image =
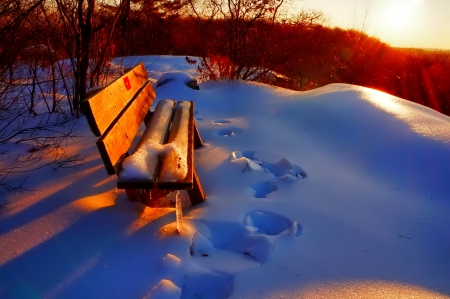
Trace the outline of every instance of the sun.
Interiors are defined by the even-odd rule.
[[[424,23],[423,11],[426,7],[426,4],[424,0],[385,0],[384,3],[379,2],[380,5],[376,7],[377,22],[375,25],[375,31],[377,35],[387,43],[397,46],[404,46],[411,43],[411,40],[417,38],[417,34],[423,27]]]
[[[387,26],[391,29],[403,29],[407,27],[411,22],[413,9],[410,1],[406,2],[407,1],[396,1],[390,3],[386,8],[384,16],[384,21]],[[415,0],[416,3],[419,0]]]
[[[406,29],[413,24],[414,19],[419,7],[423,0],[391,0],[384,10],[383,17],[384,25],[392,30],[401,30]]]

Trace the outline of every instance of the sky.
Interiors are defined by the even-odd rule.
[[[354,28],[359,30],[363,29],[367,34],[377,37],[381,40],[395,47],[406,47],[440,49],[450,49],[450,0],[300,0],[295,0],[294,4],[296,8],[314,9],[323,12],[328,19],[328,25],[344,28]]]

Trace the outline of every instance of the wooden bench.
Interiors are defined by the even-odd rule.
[[[100,137],[96,143],[106,169],[109,175],[118,174],[118,180],[117,185],[119,189],[125,189],[130,201],[138,201],[152,207],[157,206],[158,199],[170,192],[176,190],[186,190],[193,205],[201,202],[206,198],[195,170],[194,159],[194,148],[202,147],[202,141],[198,132],[193,115],[194,103],[185,101],[160,100],[152,113],[150,109],[156,96],[150,82],[145,66],[141,63],[113,82],[84,101],[82,107],[92,132]],[[142,122],[147,126],[139,141],[134,154],[129,155],[129,150]]]

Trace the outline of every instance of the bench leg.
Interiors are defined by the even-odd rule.
[[[141,202],[141,193],[139,189],[125,189],[125,191],[129,200],[133,202]]]
[[[127,195],[130,201],[143,203],[148,206],[154,208],[159,206],[159,199],[167,195],[171,191],[162,190],[154,188],[155,189],[125,189]]]
[[[193,174],[193,188],[188,190],[187,190],[190,200],[193,206],[194,205],[202,202],[205,200],[205,196],[200,181],[196,172],[196,171],[194,167]]]

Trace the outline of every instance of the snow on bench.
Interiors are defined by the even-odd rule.
[[[176,102],[169,100],[159,102],[150,123],[145,131],[135,152],[131,155],[124,159],[119,177],[120,182],[147,180],[154,180],[158,169],[159,161],[162,160],[161,170],[158,181],[159,184],[169,184],[183,181],[187,179],[189,167],[188,156],[192,155],[189,150],[189,115],[191,103],[186,101],[178,102],[175,109],[175,115],[173,118],[171,129],[167,143],[163,144],[172,116],[172,110]]]

